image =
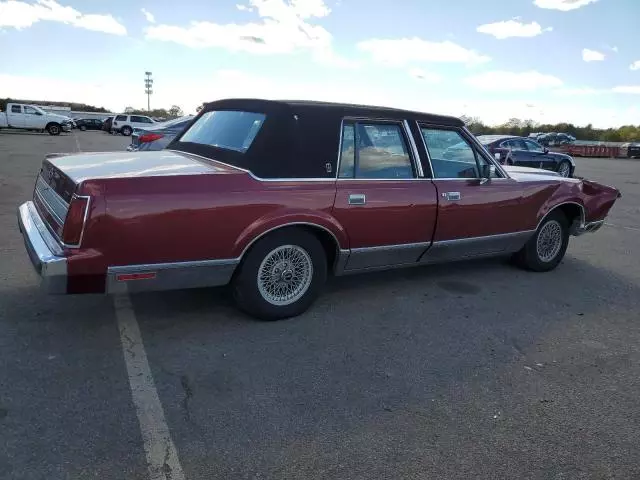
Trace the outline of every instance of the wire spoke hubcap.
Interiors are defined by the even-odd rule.
[[[313,265],[310,255],[301,247],[294,245],[283,245],[273,250],[267,254],[258,269],[257,281],[259,291],[263,298],[272,305],[281,306],[289,305],[300,299],[306,292],[311,284],[313,276]]]
[[[549,220],[541,229],[538,235],[537,242],[537,253],[540,260],[547,263],[553,260],[559,253],[563,243],[562,232],[562,228],[559,222],[555,220]]]

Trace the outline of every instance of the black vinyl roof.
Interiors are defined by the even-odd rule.
[[[342,121],[345,117],[376,119],[416,121],[445,126],[462,127],[464,122],[455,117],[435,115],[391,108],[298,100],[224,99],[207,103],[191,125],[195,124],[201,116],[208,112],[225,110],[263,113],[267,118],[247,151],[239,152],[214,146],[180,141],[187,129],[174,138],[167,148],[196,154],[246,169],[261,178],[336,178],[336,172]]]
[[[288,107],[292,110],[303,109],[307,111],[330,111],[342,117],[357,117],[413,120],[443,125],[460,127],[464,125],[463,121],[453,116],[440,115],[414,111],[388,107],[305,100],[277,100],[240,98],[214,101],[206,104],[204,110],[212,110],[223,107],[227,108],[232,105],[238,109],[255,109],[259,111],[271,107]]]

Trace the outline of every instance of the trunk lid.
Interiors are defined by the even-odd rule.
[[[59,179],[47,182],[64,198],[70,185],[76,185],[86,180],[110,178],[145,177],[182,175],[243,173],[242,171],[230,166],[211,161],[189,154],[165,150],[139,152],[135,151],[127,152],[85,153],[49,156],[42,166],[58,173]]]
[[[242,170],[192,155],[162,150],[164,151],[61,154],[51,154],[46,156],[36,181],[33,196],[33,201],[38,212],[50,230],[61,240],[65,231],[65,224],[72,202],[78,202],[89,197],[77,197],[79,185],[86,180],[113,178],[134,178],[177,175],[221,174],[245,174]]]

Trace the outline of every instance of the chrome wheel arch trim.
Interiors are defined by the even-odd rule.
[[[580,216],[580,220],[579,227],[583,228],[586,223],[586,214],[585,209],[583,205],[577,202],[571,201],[567,201],[569,202],[564,202],[557,204],[550,208],[548,212],[540,219],[536,226],[535,231],[537,231],[547,217],[558,208],[564,205],[575,205],[579,207],[581,212]],[[571,225],[568,227],[571,228]]]
[[[280,229],[298,226],[316,228],[322,230],[330,235],[335,245],[335,252],[336,256],[333,268],[335,268],[335,264],[338,263],[340,257],[346,252],[347,256],[350,250],[346,249],[343,249],[335,234],[326,227],[323,226],[316,223],[298,221],[300,222],[292,222],[276,226],[269,229],[252,238],[250,242],[245,247],[237,258],[238,261],[242,261],[245,255],[252,246],[259,240],[269,234]]]

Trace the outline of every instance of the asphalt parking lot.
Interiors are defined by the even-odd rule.
[[[577,159],[577,175],[619,187],[623,194],[600,232],[572,239],[565,260],[557,270],[544,274],[523,272],[498,259],[334,279],[309,313],[295,319],[272,323],[257,322],[236,311],[223,288],[143,294],[131,297],[131,305],[183,476],[167,465],[163,478],[210,479],[466,479],[474,478],[608,479],[640,478],[640,160]],[[0,479],[148,479],[144,446],[149,432],[141,429],[132,394],[113,297],[101,296],[54,297],[41,294],[17,227],[16,207],[31,197],[34,181],[45,152],[124,150],[129,139],[97,132],[78,132],[55,137],[39,134],[0,132]]]

